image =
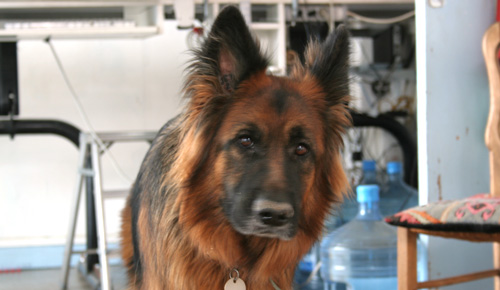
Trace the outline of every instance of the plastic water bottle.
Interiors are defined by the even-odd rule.
[[[357,189],[357,200],[359,204],[358,213],[355,219],[339,228],[326,236],[321,243],[321,258],[322,264],[321,273],[325,290],[397,290],[397,237],[396,228],[383,223],[379,208],[379,187],[375,185],[359,185]]]
[[[339,209],[327,218],[325,222],[325,227],[326,233],[330,233],[342,225],[350,221],[355,218],[358,212],[358,205],[355,193],[350,196],[345,198],[342,204]],[[361,153],[353,155],[353,160],[358,167],[362,168],[362,173],[360,176],[359,184],[373,184],[380,185],[380,184],[377,178],[376,166],[376,162],[373,160],[365,160],[361,161]],[[309,258],[309,252],[299,264],[297,268],[306,268],[307,262],[303,260]],[[355,187],[353,184],[353,188]],[[296,277],[298,276],[296,273]]]
[[[358,212],[358,204],[356,200],[356,196],[354,195],[345,199],[340,209],[340,215],[339,213],[340,220],[339,224],[341,225],[346,223],[350,221],[355,218]],[[362,176],[359,185],[367,185],[365,184],[380,185],[380,183],[377,177],[376,166],[376,162],[373,160],[362,160]]]
[[[405,183],[402,178],[401,162],[387,162],[387,181],[380,194],[380,198],[381,212],[383,216],[389,216],[408,208],[413,207],[418,205],[418,192],[414,189],[406,184]]]
[[[302,259],[297,266],[294,278],[294,290],[323,290],[323,283],[319,274],[318,268],[319,264],[319,245],[317,242]]]
[[[382,215],[387,216],[392,215],[401,211],[418,205],[418,191],[407,185],[403,180],[402,167],[400,162],[388,162],[386,167],[388,179],[384,187],[382,188],[380,196],[380,204]],[[417,239],[417,279],[420,281],[427,280],[428,276],[428,263],[427,250],[425,245],[421,239]]]
[[[366,184],[373,184],[378,185],[382,184],[380,183],[377,177],[376,164],[375,160],[363,160],[362,164],[363,174],[362,178],[359,184],[359,185]]]

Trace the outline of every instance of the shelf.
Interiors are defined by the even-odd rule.
[[[102,28],[94,29],[90,28],[82,29],[57,29],[43,30],[45,29],[36,30],[32,29],[28,30],[0,30],[0,41],[12,41],[30,39],[45,39],[49,38],[54,39],[80,39],[103,38],[141,38],[155,35],[159,33],[158,29],[153,27],[137,27],[135,28]]]
[[[107,38],[136,38],[147,37],[161,33],[163,22],[163,6],[157,1],[118,1],[114,0],[100,1],[86,1],[82,0],[66,1],[27,1],[22,0],[18,1],[0,1],[0,41],[14,41],[22,39],[44,39],[49,37],[54,39]]]
[[[334,0],[336,1],[328,0],[299,0],[299,4],[323,4],[327,5],[332,4],[336,5],[345,4],[413,4],[415,0]],[[292,0],[251,0],[251,4],[285,4],[290,5],[292,2]],[[214,4],[214,3],[225,4],[237,4],[242,0],[209,0],[209,3]],[[164,4],[173,4],[174,0],[160,0]],[[195,3],[202,4],[204,0],[195,0]]]
[[[137,6],[149,6],[160,5],[165,1],[147,0],[140,1],[136,0],[103,0],[99,1],[91,0],[73,0],[69,1],[63,0],[18,0],[16,1],[0,1],[0,9],[9,8],[47,8],[70,7],[76,7],[80,8],[87,7],[114,7]]]
[[[276,30],[280,28],[280,25],[277,23],[251,23],[250,28],[253,30]]]

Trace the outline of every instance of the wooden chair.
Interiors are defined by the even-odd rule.
[[[398,290],[411,290],[425,288],[439,287],[456,284],[489,277],[494,277],[494,290],[500,290],[500,233],[457,232],[426,230],[415,228],[399,227],[398,228]],[[493,263],[495,268],[492,270],[474,273],[442,279],[422,282],[417,282],[417,262],[416,241],[418,233],[434,236],[480,242],[493,242]],[[485,134],[485,141],[490,153],[489,157],[490,163],[490,195],[500,198],[500,72],[499,61],[500,33],[500,22],[497,22],[488,29],[483,38],[482,48],[486,64],[490,87],[490,107],[488,121]]]

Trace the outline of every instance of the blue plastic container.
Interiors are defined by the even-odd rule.
[[[371,184],[380,185],[379,179],[377,177],[376,164],[375,160],[363,160],[362,164],[363,174],[359,185],[367,184]]]
[[[380,203],[381,211],[383,216],[389,216],[404,210],[418,205],[418,194],[417,190],[409,186],[403,181],[402,166],[400,162],[388,162],[386,170],[387,174],[387,180],[381,191],[381,199]],[[418,261],[417,266],[418,281],[427,280],[428,275],[427,250],[425,245],[419,238],[417,241],[417,257]]]
[[[387,181],[381,191],[380,196],[381,200],[380,202],[382,215],[387,216],[392,215],[405,209],[413,207],[418,205],[418,191],[409,186],[403,181],[402,172],[402,167],[400,162],[388,162],[386,170],[387,172]]]
[[[299,263],[295,272],[294,281],[294,290],[323,290],[323,283],[319,274],[318,268],[319,264],[319,243],[316,243],[302,259]]]
[[[397,238],[396,229],[382,221],[379,206],[379,187],[375,185],[359,185],[357,189],[358,213],[355,219],[327,235],[321,243],[321,259],[322,263],[321,276],[324,283],[324,289],[333,290],[342,290],[346,289],[359,290],[397,290]]]

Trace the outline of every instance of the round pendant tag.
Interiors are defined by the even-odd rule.
[[[243,280],[238,278],[237,277],[236,282],[234,278],[230,278],[226,283],[224,287],[224,290],[246,290],[246,286]]]

